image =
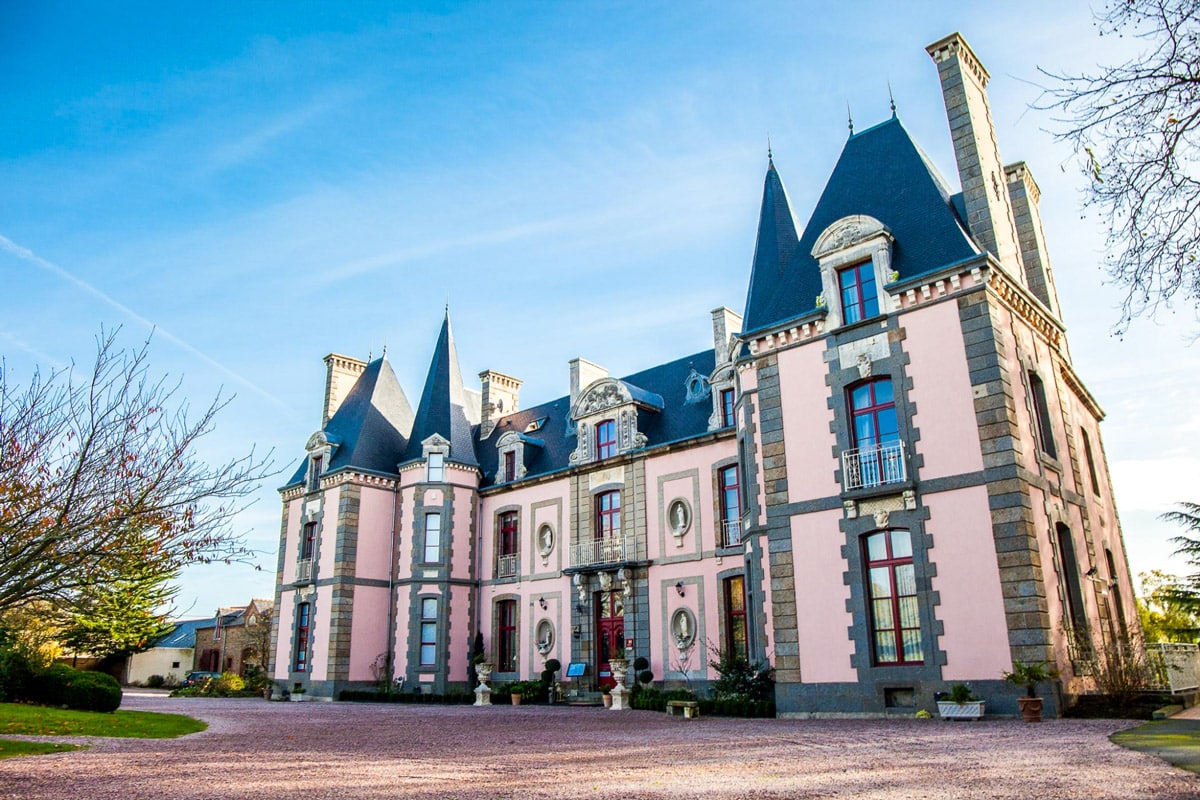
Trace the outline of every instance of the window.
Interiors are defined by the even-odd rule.
[[[497,544],[497,577],[510,577],[518,573],[518,514],[514,511],[502,513],[499,518],[499,532]]]
[[[1057,523],[1056,528],[1057,540],[1065,590],[1068,619],[1072,632],[1078,636],[1087,631],[1088,626],[1074,541],[1071,531],[1065,524]]]
[[[308,658],[308,647],[311,607],[310,603],[302,603],[297,606],[297,617],[295,641],[293,671],[302,672],[307,670]]]
[[[1106,548],[1105,553],[1108,572],[1108,578],[1120,631],[1122,641],[1127,640],[1129,635],[1119,580],[1114,557],[1111,549]]]
[[[594,538],[598,540],[620,537],[620,518],[621,496],[619,491],[614,490],[597,495],[595,501],[595,521]]]
[[[503,473],[505,482],[512,482],[516,476],[516,452],[510,450],[503,453],[504,464]]]
[[[733,465],[719,469],[721,526],[721,545],[728,547],[740,545],[740,524],[741,520],[739,471],[737,465]]]
[[[311,460],[307,491],[312,492],[319,490],[319,480],[323,465],[323,457],[319,456],[314,456]]]
[[[923,663],[923,658],[918,603],[910,533],[902,530],[889,530],[871,534],[865,537],[865,553],[868,578],[870,622],[873,641],[874,662],[878,665]]]
[[[171,669],[176,669],[180,668],[181,664],[182,663],[178,661],[174,661],[173,660]]]
[[[867,488],[905,480],[905,469],[895,407],[892,380],[885,378],[854,386],[850,391],[851,421],[853,440],[853,450],[843,456],[845,478],[848,488]]]
[[[419,660],[419,665],[432,665],[436,664],[437,638],[438,598],[425,597],[421,599],[420,645]]]
[[[515,600],[502,600],[497,603],[497,640],[496,651],[497,657],[496,670],[502,672],[515,672],[517,668],[517,612]]]
[[[732,427],[735,423],[735,394],[733,388],[723,389],[720,393],[722,427]]]
[[[428,454],[427,463],[427,482],[440,482],[444,481],[444,476],[445,466],[444,464],[445,454],[440,452],[432,452]]]
[[[867,261],[839,271],[837,275],[842,306],[843,322],[847,325],[879,314],[879,307],[873,261]]]
[[[437,513],[426,513],[425,518],[425,525],[424,562],[431,563],[439,562],[441,558],[441,515]]]
[[[1034,420],[1039,444],[1042,451],[1051,458],[1057,458],[1056,448],[1053,436],[1050,415],[1043,383],[1036,373],[1028,373],[1030,389],[1033,405]]]
[[[744,580],[743,576],[736,576],[723,580],[723,590],[725,609],[725,647],[727,655],[737,655],[748,658],[748,645]]]
[[[595,429],[596,441],[596,456],[597,460],[611,457],[617,455],[616,424],[614,420],[606,420],[597,424]]]
[[[1095,495],[1100,495],[1101,491],[1092,450],[1089,437],[1086,430],[1080,428],[1082,443],[1089,474],[1091,487]]]
[[[315,542],[317,530],[317,522],[309,522],[304,525],[301,541],[300,560],[304,561],[308,561],[312,559],[314,555]]]

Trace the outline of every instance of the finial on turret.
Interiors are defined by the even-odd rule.
[[[854,127],[851,112],[850,105],[847,100],[847,110],[848,126],[850,135],[853,136],[854,132]]]
[[[888,84],[888,91],[889,95],[890,107],[892,113],[892,117],[895,118],[897,114],[896,104],[894,98],[891,85],[889,79]]]
[[[772,162],[773,158],[771,142],[769,133],[767,137],[768,141],[768,162]]]

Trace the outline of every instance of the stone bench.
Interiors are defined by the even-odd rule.
[[[671,716],[677,716],[682,715],[686,720],[700,717],[699,703],[695,701],[668,701],[666,704],[666,713]]]

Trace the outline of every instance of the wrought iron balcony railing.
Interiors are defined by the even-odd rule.
[[[312,582],[312,568],[313,564],[312,559],[302,559],[297,562],[296,569],[295,583],[299,584]]]
[[[733,547],[741,544],[742,527],[740,518],[731,520],[726,520],[722,522],[722,537],[721,546],[726,547]]]
[[[519,571],[519,558],[518,554],[507,554],[497,556],[496,571],[496,578],[512,577],[517,575]]]
[[[842,470],[845,490],[859,489],[904,482],[907,478],[903,442],[893,441],[878,445],[842,451]]]
[[[595,564],[615,563],[623,561],[634,554],[634,546],[632,540],[620,537],[606,537],[571,545],[572,566],[583,566]]]

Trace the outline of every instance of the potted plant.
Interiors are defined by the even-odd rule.
[[[306,689],[303,686],[292,688],[290,695],[290,701],[295,702],[301,702],[305,700]]]
[[[949,693],[941,694],[937,697],[938,710],[941,717],[948,720],[954,719],[977,720],[983,718],[985,701],[974,696],[969,686],[962,683],[952,684]]]
[[[1026,689],[1026,695],[1017,699],[1023,719],[1027,722],[1041,722],[1043,717],[1043,698],[1037,695],[1036,688],[1038,684],[1055,679],[1060,675],[1059,670],[1046,662],[1024,662],[1014,661],[1012,672],[1002,672],[1004,680]]]
[[[611,691],[612,687],[608,686],[604,686],[601,688],[603,704],[605,708],[611,708],[612,704],[612,700]]]

